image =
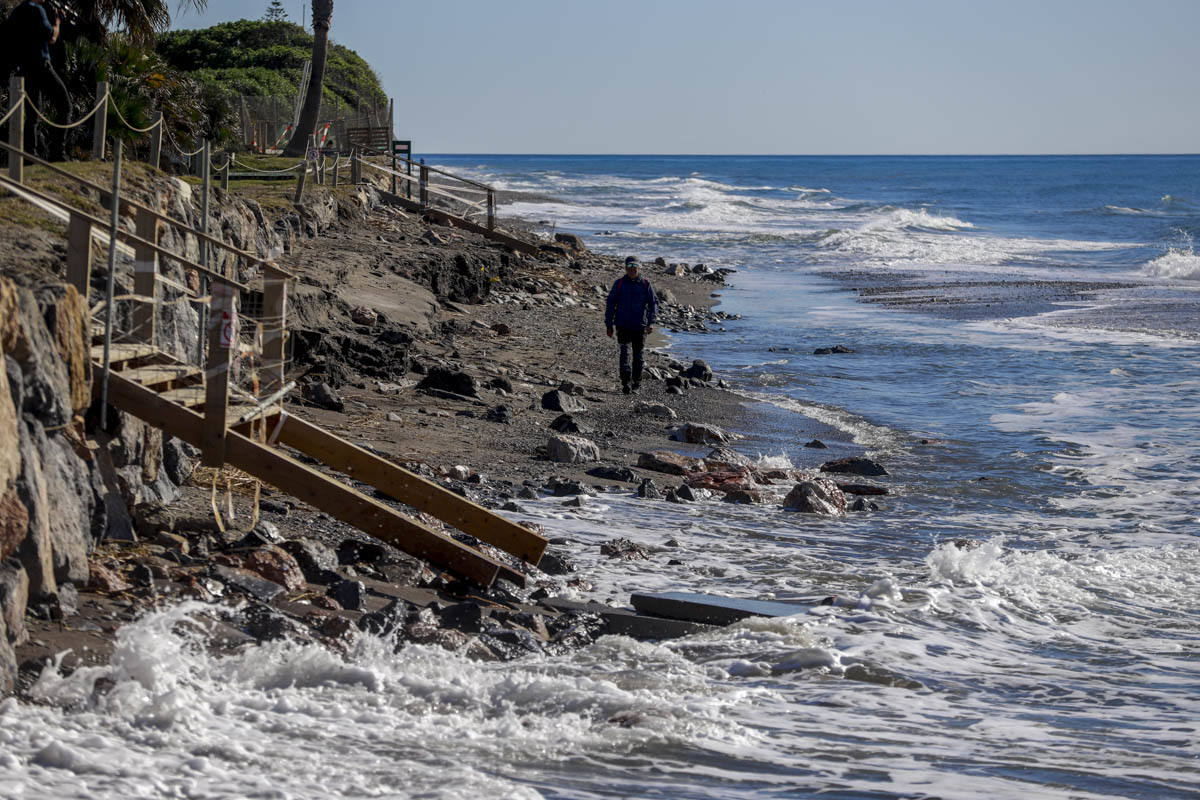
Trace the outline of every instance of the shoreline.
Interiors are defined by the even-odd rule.
[[[639,454],[659,450],[700,458],[715,446],[671,441],[668,429],[684,423],[708,424],[740,437],[752,431],[755,414],[748,399],[720,388],[719,375],[669,394],[664,380],[692,366],[664,351],[672,332],[719,329],[726,315],[716,310],[724,277],[644,258],[645,273],[661,296],[659,325],[646,343],[647,375],[639,394],[622,396],[616,376],[617,345],[603,334],[603,305],[608,286],[623,272],[621,259],[589,252],[577,237],[563,236],[541,261],[510,255],[503,276],[480,304],[435,295],[420,285],[418,261],[435,258],[456,263],[495,258],[497,248],[481,239],[388,209],[372,212],[370,226],[340,223],[280,261],[301,275],[293,312],[308,349],[292,367],[302,386],[288,398],[287,408],[488,508],[516,510],[527,497],[637,491],[642,480],[651,479],[659,492],[683,485],[683,478],[638,466]],[[256,525],[249,487],[235,472],[197,469],[172,504],[135,513],[140,541],[134,544],[106,543],[94,553],[91,586],[78,592],[77,614],[28,621],[29,641],[14,648],[20,670],[16,695],[28,699],[42,666],[62,654],[62,671],[108,663],[119,627],[164,603],[194,598],[217,604],[250,603],[239,612],[208,614],[212,647],[225,648],[285,636],[314,640],[339,651],[371,616],[395,611],[399,639],[462,649],[488,660],[579,645],[604,631],[595,614],[576,610],[556,614],[538,601],[566,591],[587,594],[588,583],[571,575],[571,548],[558,540],[524,593],[501,585],[485,593],[454,585],[421,562],[264,485]],[[570,413],[581,434],[600,445],[600,461],[569,465],[548,461],[543,452],[559,412],[542,408],[542,395],[563,388],[584,408]],[[403,348],[403,374],[383,374],[354,360],[382,330]],[[417,386],[438,367],[471,377],[471,397]],[[226,532],[214,521],[213,504],[232,504],[238,514]],[[332,391],[337,403],[316,403],[307,387],[320,383]],[[666,406],[674,419],[634,412],[640,403]],[[463,604],[484,605],[483,619],[459,620]],[[512,620],[502,607],[520,607],[528,619]],[[827,438],[832,431],[811,419],[811,428]],[[378,314],[373,323],[361,313],[364,307]],[[409,508],[423,522],[437,522]]]

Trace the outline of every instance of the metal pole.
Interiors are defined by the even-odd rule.
[[[9,120],[9,144],[19,150],[24,150],[24,129],[25,125],[24,90],[24,77],[15,76],[10,79],[9,89],[10,109],[19,106]],[[9,151],[9,177],[17,183],[22,183],[24,159],[19,154]]]
[[[106,286],[106,301],[103,375],[101,392],[100,425],[101,429],[107,429],[108,394],[110,371],[110,363],[115,283],[115,270],[119,225],[122,142],[118,137],[113,144],[113,178],[112,182],[107,285]]]
[[[104,161],[107,120],[107,102],[104,107],[97,112],[94,119],[94,131],[93,154],[94,160]],[[97,84],[96,99],[97,104],[108,95],[109,86],[107,82],[102,81]]]
[[[200,155],[202,176],[202,216],[199,227],[202,233],[208,234],[211,185],[211,143],[206,138]],[[209,268],[208,253],[209,249],[206,240],[202,239],[199,242],[199,262],[204,268]]]
[[[161,110],[156,114],[155,126],[151,134],[150,165],[156,169],[160,168],[160,163],[161,147],[163,131],[163,115]]]

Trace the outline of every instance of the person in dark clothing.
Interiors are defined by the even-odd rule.
[[[51,61],[50,48],[58,39],[60,20],[56,11],[47,12],[43,0],[26,0],[13,10],[5,24],[6,43],[15,73],[25,78],[25,93],[42,113],[57,123],[66,124],[70,113],[71,99],[65,85],[54,69]],[[50,160],[65,160],[65,130],[50,126],[48,138]],[[26,151],[34,153],[37,116],[27,107],[24,137]]]
[[[657,299],[648,279],[639,276],[639,265],[636,257],[630,256],[625,259],[626,274],[614,283],[607,297],[605,315],[606,335],[611,338],[615,330],[620,349],[619,369],[623,392],[627,394],[639,388],[643,370],[643,352],[645,336],[652,332],[657,313]],[[632,351],[632,365],[629,359]]]

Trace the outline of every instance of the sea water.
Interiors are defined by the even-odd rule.
[[[580,510],[551,499],[527,503],[523,517],[578,542],[579,575],[596,586],[588,596],[623,604],[638,590],[694,590],[748,598],[805,601],[836,594],[839,603],[654,645],[612,636],[567,656],[488,665],[434,648],[409,646],[396,655],[370,638],[340,656],[310,645],[271,643],[226,656],[209,655],[180,625],[197,607],[168,608],[124,629],[111,664],[64,677],[48,669],[36,689],[40,704],[0,704],[0,797],[506,797],[1171,798],[1200,795],[1200,438],[1199,257],[1191,241],[1200,227],[1200,157],[1017,157],[1005,158],[442,156],[432,162],[523,194],[502,210],[584,235],[594,250],[736,269],[719,293],[722,310],[741,315],[715,334],[672,334],[670,348],[683,357],[701,356],[745,398],[748,421],[736,448],[773,465],[814,466],[829,458],[866,453],[890,470],[879,511],[832,519],[712,502],[674,506],[608,493]],[[665,550],[653,563],[608,561],[595,546],[618,533]],[[995,299],[995,303],[864,303],[853,288],[901,287],[895,298]],[[1019,290],[1064,281],[1095,292]],[[833,433],[824,452],[803,447],[815,432]],[[815,357],[813,349],[837,344],[855,353]]]

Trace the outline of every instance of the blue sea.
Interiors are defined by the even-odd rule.
[[[676,507],[608,493],[580,511],[551,498],[528,503],[523,517],[578,543],[580,573],[598,599],[623,604],[635,590],[681,590],[800,602],[835,594],[839,602],[659,644],[609,637],[571,655],[491,665],[432,648],[408,647],[397,656],[367,640],[346,656],[280,642],[221,657],[177,644],[187,608],[167,610],[127,629],[117,658],[102,673],[116,688],[91,700],[83,677],[43,679],[46,706],[0,704],[0,796],[688,798],[1200,798],[1200,253],[1200,157],[726,157],[441,155],[429,162],[520,194],[500,211],[580,234],[597,251],[731,269],[717,308],[738,316],[702,332],[672,332],[667,350],[678,357],[701,357],[745,400],[746,422],[735,448],[767,465],[810,468],[828,459],[863,454],[888,468],[878,510],[834,519],[711,502]],[[619,534],[658,548],[676,539],[678,564],[608,561],[594,545]],[[813,349],[841,344],[854,353],[818,356]],[[815,435],[827,439],[828,451],[803,447]]]

